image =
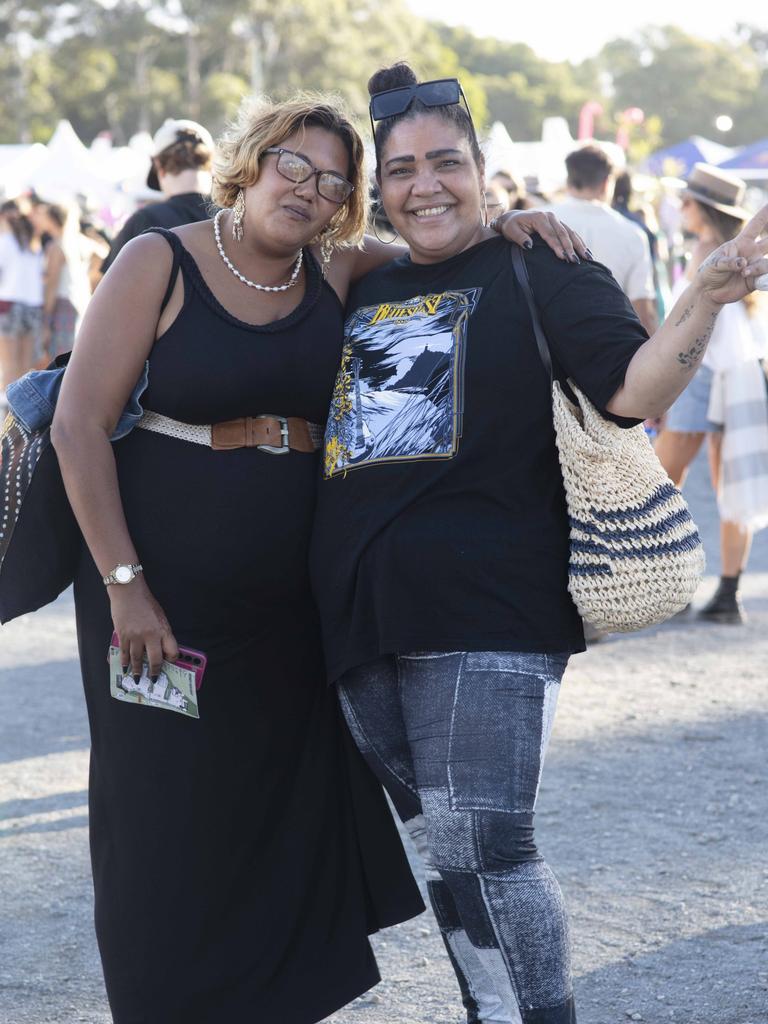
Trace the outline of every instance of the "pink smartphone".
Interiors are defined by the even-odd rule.
[[[172,663],[182,668],[193,672],[195,677],[195,685],[197,691],[201,688],[203,677],[207,663],[207,657],[203,652],[179,645],[179,657]],[[111,646],[116,647],[121,646],[117,632],[113,632],[111,640]]]

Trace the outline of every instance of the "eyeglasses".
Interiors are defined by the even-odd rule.
[[[307,181],[310,177],[315,176],[317,192],[323,198],[338,205],[343,204],[356,188],[353,184],[338,173],[331,171],[322,171],[315,169],[309,160],[297,153],[281,147],[271,147],[264,150],[264,154],[278,154],[276,168],[279,174],[288,180],[297,184]]]
[[[436,80],[395,88],[374,94],[370,99],[369,110],[372,132],[375,136],[374,122],[404,113],[416,98],[427,107],[445,106],[459,104],[462,99],[471,123],[472,115],[463,90],[458,80],[454,78]]]

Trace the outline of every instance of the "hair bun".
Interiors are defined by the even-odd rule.
[[[408,63],[401,61],[389,67],[380,69],[372,75],[368,82],[368,90],[370,96],[391,89],[417,84],[418,80],[415,73]]]

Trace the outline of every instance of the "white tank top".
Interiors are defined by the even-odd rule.
[[[43,253],[21,249],[11,231],[0,233],[0,301],[20,303],[32,306],[43,306]]]

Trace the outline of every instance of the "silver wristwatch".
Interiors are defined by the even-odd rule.
[[[115,584],[119,584],[124,585],[130,583],[137,575],[143,571],[143,567],[139,564],[118,564],[110,573],[102,578],[104,585],[109,586]]]

